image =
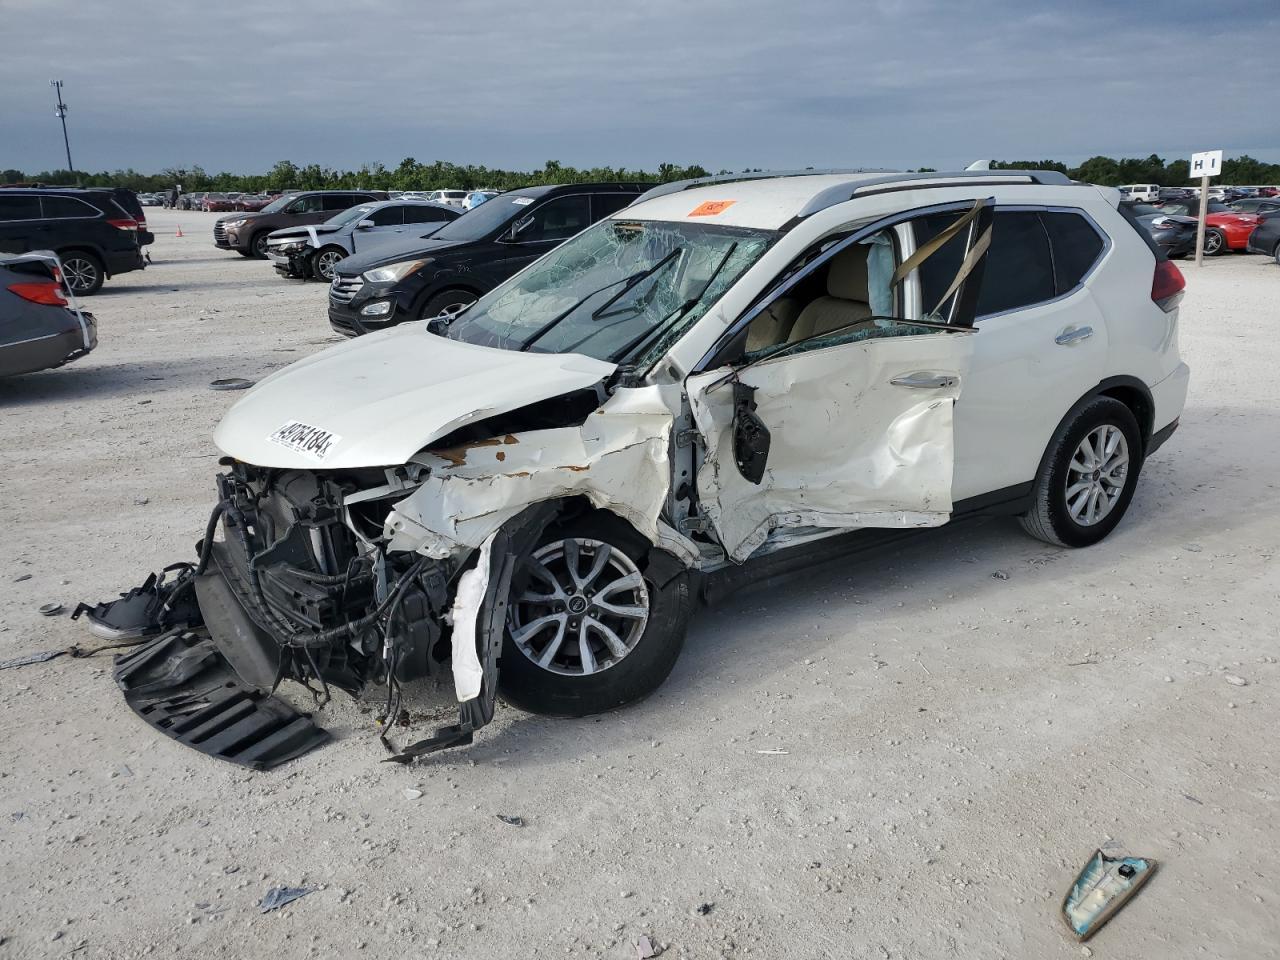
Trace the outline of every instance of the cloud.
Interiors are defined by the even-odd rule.
[[[1280,79],[1272,40],[1280,26],[1275,0],[1243,0],[1215,7],[1187,0],[1126,4],[1089,0],[1066,4],[1036,0],[712,0],[654,0],[642,5],[612,6],[586,0],[544,0],[536,5],[484,0],[443,8],[407,0],[313,0],[302,6],[244,1],[86,4],[81,0],[0,0],[6,30],[0,36],[0,166],[32,170],[61,164],[61,142],[47,79],[64,79],[74,158],[86,170],[131,166],[144,171],[200,163],[209,170],[259,171],[282,157],[344,168],[376,160],[393,167],[403,156],[526,168],[554,158],[575,165],[652,166],[663,160],[709,166],[955,166],[979,157],[1079,159],[1092,154],[1174,156],[1214,146],[1280,161],[1280,126],[1268,120],[1261,95]]]

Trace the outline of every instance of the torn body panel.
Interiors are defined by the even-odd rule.
[[[935,333],[860,341],[782,357],[746,368],[739,381],[753,388],[759,415],[771,433],[771,447],[760,483],[753,483],[741,474],[733,450],[734,390],[723,369],[688,378],[688,397],[706,450],[697,475],[698,498],[725,550],[734,561],[743,562],[777,531],[789,528],[922,527],[942,525],[950,518],[953,453],[953,410],[972,349],[970,335]],[[922,372],[937,386],[919,387]]]

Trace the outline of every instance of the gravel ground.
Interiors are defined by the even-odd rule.
[[[587,721],[542,720],[504,707],[474,745],[404,768],[383,764],[367,705],[340,703],[323,719],[339,742],[266,775],[215,762],[152,732],[122,704],[105,659],[56,661],[0,672],[0,957],[349,957],[632,957],[643,934],[675,957],[1079,957],[1057,914],[1073,874],[1097,845],[1160,859],[1160,873],[1083,952],[1145,958],[1280,956],[1280,705],[1276,700],[1280,516],[1271,501],[1280,473],[1280,342],[1275,335],[1280,269],[1264,258],[1236,256],[1190,267],[1181,343],[1194,377],[1180,432],[1148,465],[1127,519],[1106,543],[1083,552],[1047,548],[1005,521],[936,532],[900,549],[744,595],[700,616],[670,681],[643,705]],[[212,247],[212,215],[148,211],[158,236],[152,268],[112,280],[89,304],[100,320],[100,348],[73,366],[0,382],[0,443],[8,452],[0,492],[0,659],[87,640],[78,624],[38,614],[41,603],[106,599],[165,563],[190,557],[213,498],[213,426],[239,394],[210,391],[217,377],[257,377],[331,342],[321,284],[281,281],[268,266]],[[315,886],[306,898],[265,916],[255,906],[270,886]],[[428,691],[422,710],[444,715],[448,691]]]

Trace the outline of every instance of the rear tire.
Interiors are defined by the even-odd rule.
[[[514,575],[498,685],[505,701],[527,712],[560,717],[578,717],[604,712],[638,700],[655,691],[670,673],[682,648],[692,608],[690,580],[684,572],[660,586],[645,571],[651,544],[619,518],[599,512],[548,528]],[[576,546],[571,554],[565,545],[570,540]]]
[[[95,255],[86,251],[72,250],[60,255],[63,275],[68,286],[76,296],[88,296],[96,293],[102,287],[105,277],[105,270],[102,261]]]
[[[1058,431],[1049,446],[1033,489],[1033,507],[1019,519],[1024,530],[1035,538],[1061,547],[1087,547],[1104,539],[1121,520],[1133,496],[1143,461],[1142,435],[1137,420],[1128,406],[1110,397],[1095,397],[1084,404]]]

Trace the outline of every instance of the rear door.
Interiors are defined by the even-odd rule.
[[[964,253],[944,294],[927,314],[907,296],[905,286],[917,269],[906,257],[895,230],[906,214],[860,228],[783,274],[775,289],[731,326],[723,349],[732,357],[735,341],[748,345],[737,363],[719,364],[713,351],[709,369],[688,377],[685,387],[704,451],[696,476],[699,505],[731,559],[742,562],[767,541],[824,530],[864,527],[928,527],[950,519],[953,466],[953,408],[967,378],[973,349],[972,304],[981,287],[984,252],[990,237],[988,203],[980,200],[972,209],[952,208],[945,212]]]
[[[0,252],[11,253],[21,253],[49,245],[39,243],[40,238],[48,236],[48,224],[43,224],[39,196],[27,194],[15,194],[0,190]]]
[[[976,306],[976,336],[970,375],[955,411],[956,458],[953,497],[958,501],[1003,490],[1016,496],[1018,487],[1033,480],[1052,433],[1070,408],[1104,377],[1109,341],[1103,315],[1085,281],[1110,247],[1108,239],[1086,214],[1078,209],[997,207],[983,285]],[[920,271],[918,281],[926,301],[946,283],[962,253],[953,242],[943,247]],[[944,224],[940,219],[924,218],[913,224],[916,243],[926,242]]]

